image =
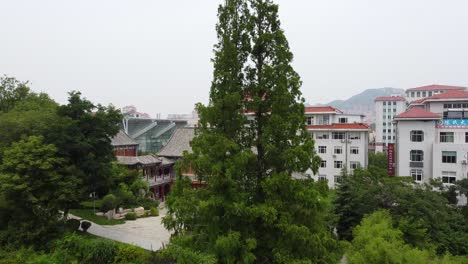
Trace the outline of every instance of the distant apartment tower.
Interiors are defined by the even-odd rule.
[[[412,176],[416,182],[428,182],[434,178],[440,178],[444,184],[453,184],[456,180],[468,179],[468,92],[458,89],[435,94],[429,97],[415,101],[409,105],[409,109],[395,118],[397,133],[396,156],[396,173],[400,176]]]
[[[320,167],[317,176],[310,171],[306,173],[315,180],[327,180],[329,187],[334,188],[336,183],[341,181],[343,168],[350,172],[359,167],[366,168],[368,164],[368,155],[369,127],[362,123],[363,115],[355,115],[345,114],[341,111],[335,108],[327,106],[328,107],[305,107],[305,113],[307,120],[307,128],[315,140],[315,146],[317,154],[321,159]]]
[[[409,102],[422,99],[428,97],[439,94],[449,91],[458,90],[462,90],[462,91],[466,89],[465,87],[457,86],[442,85],[436,84],[431,84],[433,85],[429,85],[413,88],[407,89],[405,93],[406,100]]]
[[[401,96],[387,96],[383,97],[378,97],[374,99],[375,105],[376,122],[375,125],[375,152],[386,152],[389,143],[395,143],[396,137],[396,131],[393,122],[393,118],[399,114],[405,111],[407,106],[405,98]]]

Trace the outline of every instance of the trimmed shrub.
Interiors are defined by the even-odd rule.
[[[132,212],[128,212],[130,213],[125,214],[125,219],[128,220],[136,220],[137,218],[136,214]]]
[[[151,252],[135,246],[123,244],[118,245],[118,250],[114,258],[114,263],[117,264],[123,264],[130,263],[137,264],[154,263],[150,261],[151,257]]]
[[[100,209],[102,212],[106,212],[110,210],[112,210],[116,208],[118,204],[118,201],[116,197],[112,194],[107,194],[102,200],[102,204]]]
[[[140,199],[137,201],[138,205],[143,206],[145,210],[149,210],[153,207],[157,207],[159,206],[159,202],[158,200],[154,200],[149,198],[143,198],[145,199]]]
[[[88,232],[87,231],[92,224],[91,223],[87,221],[83,221],[82,223],[81,221],[81,228],[82,228],[84,232]]]
[[[70,219],[66,221],[66,225],[68,229],[74,232],[78,230],[80,226],[80,220],[74,219]]]
[[[159,216],[159,209],[156,207],[152,207],[150,210],[151,217],[152,216]]]

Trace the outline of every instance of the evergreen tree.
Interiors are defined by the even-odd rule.
[[[207,181],[207,187],[191,191],[188,183],[180,178],[167,202],[170,211],[164,221],[165,225],[177,232],[170,249],[183,248],[216,256],[221,263],[295,263],[330,263],[337,257],[329,252],[336,249],[336,243],[327,228],[325,219],[328,208],[327,190],[308,180],[296,180],[291,177],[293,172],[303,172],[309,168],[317,172],[319,160],[314,151],[314,143],[306,130],[300,78],[291,65],[293,57],[278,18],[278,7],[269,0],[228,0],[219,9],[217,29],[219,43],[215,46],[214,73],[208,106],[197,105],[200,119],[196,137],[192,142],[193,153],[184,155],[184,165],[190,164],[199,178]],[[179,260],[185,257],[179,254]]]

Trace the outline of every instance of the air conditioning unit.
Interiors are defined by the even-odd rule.
[[[466,160],[462,160],[462,162],[461,163],[465,165],[467,165],[468,163],[468,161]]]
[[[338,157],[336,155],[332,155],[333,159],[334,158]]]

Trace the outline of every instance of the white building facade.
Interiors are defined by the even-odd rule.
[[[310,170],[306,173],[315,180],[327,180],[329,187],[334,188],[336,183],[341,181],[343,170],[350,172],[354,169],[360,167],[367,168],[368,160],[369,126],[362,123],[363,115],[351,115],[345,114],[339,110],[332,107],[306,107],[305,112],[307,120],[307,128],[315,140],[315,146],[317,155],[321,158],[321,162],[318,174],[314,175]]]
[[[401,96],[388,96],[384,97],[377,97],[374,101],[376,117],[375,130],[375,152],[382,152],[386,151],[389,143],[395,143],[396,137],[396,130],[393,123],[393,118],[402,113],[406,111],[407,105],[405,98]]]
[[[397,131],[396,156],[396,173],[400,176],[412,176],[416,182],[428,182],[432,179],[438,178],[445,184],[450,184],[468,177],[468,92],[461,90],[454,90],[434,95],[420,100],[411,105],[408,110],[394,118]]]
[[[448,91],[460,90],[462,91],[466,89],[465,87],[457,86],[442,85],[436,84],[431,84],[433,85],[428,85],[419,87],[411,88],[406,90],[405,95],[407,101],[410,102],[433,96],[439,94],[444,93]]]

